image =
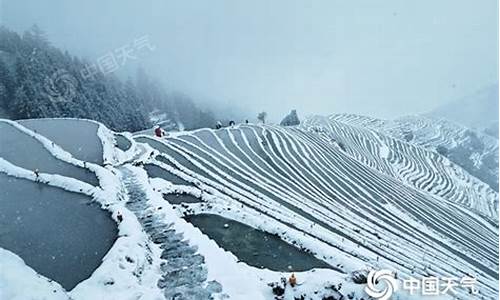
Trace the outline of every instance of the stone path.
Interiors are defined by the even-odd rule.
[[[121,167],[120,171],[129,199],[126,205],[137,217],[146,232],[154,243],[159,245],[163,251],[161,257],[164,261],[161,266],[163,274],[158,283],[158,287],[164,290],[165,298],[171,300],[196,300],[213,299],[212,294],[222,292],[222,287],[217,281],[211,281],[207,282],[207,272],[204,262],[204,257],[197,252],[197,248],[184,239],[183,234],[176,232],[173,228],[173,223],[168,222],[155,213],[149,204],[145,193],[133,172],[125,167]]]

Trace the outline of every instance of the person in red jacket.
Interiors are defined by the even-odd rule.
[[[158,137],[162,137],[163,135],[163,131],[160,126],[156,126],[154,131],[156,136]]]

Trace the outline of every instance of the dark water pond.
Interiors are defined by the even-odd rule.
[[[97,186],[99,182],[95,174],[84,168],[78,167],[56,158],[38,141],[34,138],[25,134],[13,126],[4,122],[0,122],[0,157],[17,166],[30,170],[38,169],[42,173],[57,174],[77,179],[88,183]]]
[[[65,289],[70,290],[77,284],[90,276],[95,269],[100,265],[103,257],[112,246],[117,236],[116,224],[110,217],[109,213],[103,210],[95,203],[91,203],[90,197],[23,179],[14,178],[0,172],[0,247],[16,253],[31,267],[39,273],[60,283]]]
[[[163,199],[165,200],[171,204],[192,203],[198,203],[203,202],[202,200],[196,197],[189,194],[163,194]]]
[[[30,120],[23,120],[17,121],[22,125],[46,137],[73,155],[77,159],[102,165],[103,161],[103,149],[101,141],[97,135],[98,125],[95,123],[83,120],[59,119],[34,119]]]
[[[154,164],[145,164],[144,167],[149,177],[155,178],[153,177],[161,178],[174,184],[179,185],[183,185],[192,186],[195,184],[190,183],[174,174]]]
[[[219,246],[232,253],[240,260],[252,266],[260,268],[265,268],[276,271],[304,271],[316,268],[332,268],[330,265],[308,253],[281,240],[278,236],[261,231],[239,222],[227,219],[216,215],[205,214],[186,216],[186,220],[194,225],[216,242]]]
[[[129,139],[124,136],[120,134],[117,134],[115,135],[116,145],[120,150],[125,151],[129,150],[132,144],[129,140]]]

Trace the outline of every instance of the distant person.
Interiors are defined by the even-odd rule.
[[[39,169],[38,168],[34,170],[35,178],[35,180],[38,180],[39,178]]]
[[[163,130],[158,124],[157,127],[155,129],[155,136],[160,137],[165,137],[167,135],[165,130]]]
[[[293,272],[289,278],[289,282],[291,286],[292,287],[293,287],[297,284],[297,280],[294,273]]]
[[[219,121],[217,121],[216,125],[216,129],[221,129],[222,127],[222,123]]]
[[[155,128],[154,132],[156,137],[162,137],[162,131],[161,127],[157,125]]]
[[[117,214],[117,219],[119,222],[120,224],[123,220],[123,217],[121,213],[119,211]]]
[[[247,118],[245,121],[245,124],[249,124],[249,120]]]

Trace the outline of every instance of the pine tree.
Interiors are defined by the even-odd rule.
[[[15,83],[11,74],[5,63],[0,59],[0,107],[6,110],[9,106],[13,96],[15,87]]]
[[[281,121],[280,125],[285,126],[293,126],[301,124],[296,111],[295,109],[294,109]]]
[[[84,77],[82,72],[89,63],[51,46],[45,34],[37,25],[33,25],[22,37],[4,27],[0,27],[0,82],[0,107],[7,108],[13,118],[74,117],[92,119],[103,123],[114,130],[122,131],[126,130],[133,131],[144,129],[150,126],[149,115],[154,109],[166,114],[168,119],[188,124],[190,129],[213,126],[215,118],[211,112],[201,110],[190,97],[168,94],[157,81],[153,80],[141,68],[137,72],[135,80],[129,79],[124,82],[113,76],[97,73],[90,77]]]

